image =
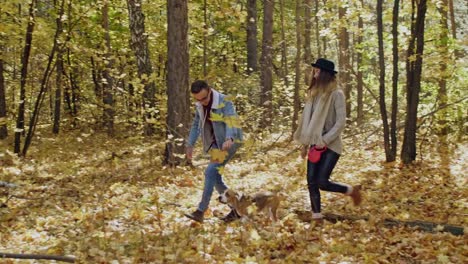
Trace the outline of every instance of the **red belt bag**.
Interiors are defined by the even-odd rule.
[[[310,148],[308,154],[308,160],[313,163],[318,163],[320,160],[322,153],[326,151],[327,149],[327,147],[326,146],[321,149],[318,149],[314,146]]]

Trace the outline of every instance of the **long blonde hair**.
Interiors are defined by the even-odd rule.
[[[336,76],[334,73],[323,70],[321,70],[319,75],[318,78],[312,77],[312,79],[306,94],[307,94],[306,98],[307,100],[311,100],[315,97],[320,94],[323,94],[327,96],[331,94],[332,92],[338,88]]]

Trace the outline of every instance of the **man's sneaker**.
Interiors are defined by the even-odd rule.
[[[204,217],[204,212],[200,211],[201,210],[197,210],[192,213],[188,214],[183,214],[187,217],[197,222],[202,223],[203,223]]]
[[[351,197],[355,206],[359,206],[362,200],[362,199],[360,191],[361,189],[361,185],[355,185],[357,186],[353,186],[353,189],[351,193],[349,194]]]
[[[236,220],[241,218],[241,216],[235,211],[237,210],[232,209],[227,215],[221,218],[221,220],[222,220],[226,223],[228,223]]]

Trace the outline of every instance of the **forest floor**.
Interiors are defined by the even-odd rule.
[[[103,135],[67,132],[66,136],[37,136],[27,158],[19,159],[10,152],[0,152],[0,181],[16,184],[16,188],[0,187],[0,253],[20,253],[73,256],[78,263],[335,263],[465,263],[468,258],[468,197],[467,182],[468,146],[466,142],[445,144],[447,148],[440,148],[437,142],[424,144],[417,161],[412,166],[402,166],[398,163],[384,163],[384,153],[378,140],[349,138],[345,140],[345,150],[332,176],[333,181],[363,185],[363,204],[357,208],[347,196],[322,192],[323,212],[352,217],[368,217],[364,220],[326,221],[321,225],[301,220],[296,211],[310,210],[305,173],[305,165],[294,145],[283,138],[273,135],[262,140],[248,141],[237,157],[224,168],[225,182],[234,189],[249,194],[262,190],[280,190],[288,196],[279,209],[280,221],[271,224],[266,215],[259,214],[245,220],[225,224],[215,216],[228,213],[228,208],[213,197],[204,224],[193,223],[182,215],[194,210],[201,196],[204,169],[208,160],[197,155],[193,167],[168,168],[160,165],[165,143],[145,140],[139,137],[109,139]],[[382,225],[386,218],[402,221],[426,221],[439,224],[431,233],[414,227]],[[454,235],[448,232],[441,232],[443,223],[465,228],[464,235]],[[0,259],[0,263],[31,263],[29,260]],[[2,142],[0,150],[12,149],[11,145]],[[37,260],[32,263],[50,263]],[[257,146],[251,142],[264,142]]]

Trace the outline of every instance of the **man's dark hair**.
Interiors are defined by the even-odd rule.
[[[203,80],[195,80],[191,85],[191,91],[193,94],[197,94],[198,93],[203,89],[208,89],[209,87],[207,82]]]

